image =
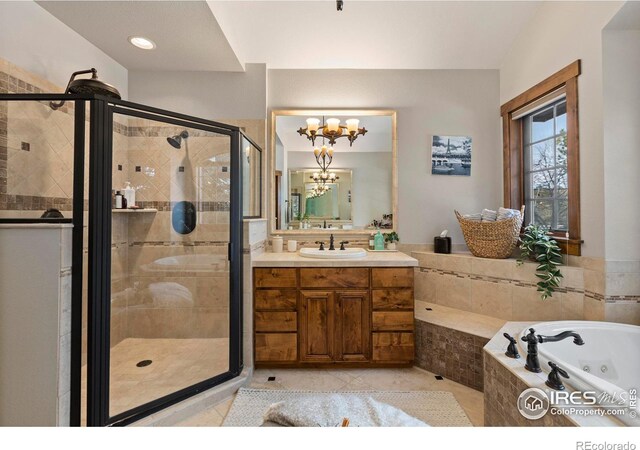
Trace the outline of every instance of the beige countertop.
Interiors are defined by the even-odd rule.
[[[362,258],[344,259],[317,259],[300,256],[298,252],[292,253],[288,252],[278,253],[267,252],[255,257],[252,261],[253,267],[382,267],[414,267],[418,266],[418,261],[402,252],[384,252],[380,253],[368,252],[366,256]]]

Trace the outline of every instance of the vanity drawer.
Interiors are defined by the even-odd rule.
[[[399,362],[406,361],[412,361],[414,358],[414,337],[413,333],[395,332],[375,332],[372,334],[373,352],[373,361],[395,361]]]
[[[286,287],[295,288],[297,284],[296,269],[294,268],[256,268],[254,274],[254,284],[256,288],[271,287],[277,288]]]
[[[414,311],[374,311],[372,314],[372,327],[373,331],[412,331],[414,326]]]
[[[261,289],[255,291],[255,310],[276,310],[295,311],[297,306],[297,291],[294,289],[284,290],[286,289]]]
[[[285,312],[269,311],[267,312],[255,312],[255,332],[293,332],[297,331],[297,312]]]
[[[414,291],[410,288],[405,288],[401,289],[376,289],[372,291],[373,309],[388,310],[394,310],[413,309],[414,305]]]
[[[403,267],[401,268],[376,268],[372,269],[372,283],[374,288],[399,287],[413,287],[414,283],[414,267]]]
[[[256,362],[270,362],[293,361],[297,360],[297,333],[256,333],[255,338],[255,354]]]
[[[369,287],[369,269],[365,268],[301,268],[300,273],[301,287],[304,288],[365,288]]]

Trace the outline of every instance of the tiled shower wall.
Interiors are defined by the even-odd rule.
[[[228,337],[228,283],[227,246],[229,235],[229,138],[198,130],[189,130],[190,136],[179,150],[171,147],[165,138],[180,133],[184,128],[116,115],[113,139],[113,189],[122,189],[128,180],[136,189],[137,205],[146,208],[156,208],[158,212],[114,212],[112,222],[112,346],[128,337],[158,338],[162,337],[185,338]],[[59,208],[68,218],[71,211],[73,152],[73,103],[68,103],[58,111],[53,111],[46,102],[0,102],[0,217],[38,216],[47,208]],[[0,59],[0,93],[60,92],[64,89]],[[177,234],[171,227],[171,211],[176,201],[194,201],[199,212],[196,230],[188,235]],[[265,146],[265,120],[222,120],[240,127],[260,146]],[[85,282],[87,264],[85,247]]]

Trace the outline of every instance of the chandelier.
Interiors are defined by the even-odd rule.
[[[325,194],[331,189],[330,187],[323,184],[319,184],[317,185],[307,192],[307,198],[315,198],[320,197]]]
[[[315,183],[323,185],[327,183],[333,183],[340,178],[333,172],[330,173],[326,171],[322,172],[317,172],[313,173],[310,177]]]
[[[316,118],[306,118],[307,127],[298,129],[298,133],[302,136],[306,136],[315,146],[315,139],[318,137],[326,138],[330,145],[335,145],[337,138],[345,137],[350,141],[350,147],[360,134],[364,136],[367,131],[364,127],[358,129],[359,120],[354,118],[345,120],[346,125],[341,125],[339,118],[328,118],[325,126],[323,117],[323,125],[320,127],[320,119]]]
[[[332,161],[334,151],[332,147],[327,147],[326,145],[322,145],[322,148],[314,148],[314,155],[317,163],[321,170],[321,173],[328,174],[328,169]]]

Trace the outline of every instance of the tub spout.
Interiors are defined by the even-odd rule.
[[[541,344],[545,342],[557,342],[573,336],[575,345],[584,345],[584,342],[579,334],[572,331],[566,331],[554,336],[548,336],[536,335],[534,329],[530,328],[528,334],[520,339],[527,343],[527,355],[525,369],[535,373],[539,373],[543,370],[540,367],[538,355],[538,344]]]
[[[569,337],[574,337],[573,343],[577,345],[584,345],[584,341],[579,334],[573,331],[566,331],[553,336],[540,336],[540,343],[549,342],[556,342],[561,341]]]

